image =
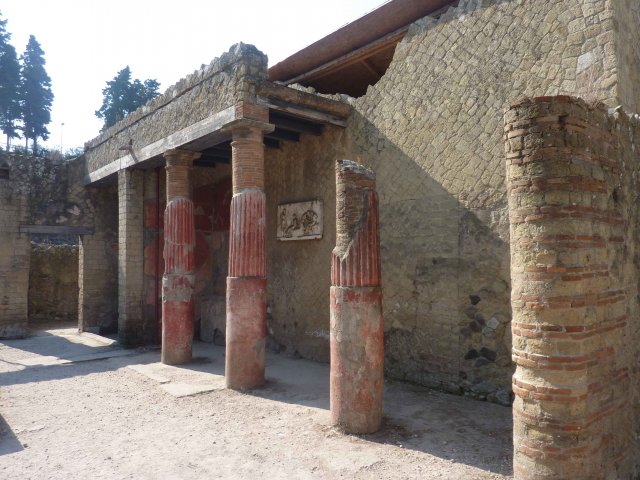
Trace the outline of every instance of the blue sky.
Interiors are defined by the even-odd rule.
[[[102,102],[101,89],[123,66],[130,65],[134,78],[156,78],[161,84],[161,91],[225,51],[233,44],[241,41],[255,45],[268,56],[272,65],[382,4],[385,0],[324,0],[317,2],[298,0],[237,0],[232,2],[217,0],[154,0],[0,0],[0,11],[12,36],[12,42],[19,54],[23,52],[30,34],[34,34],[45,52],[46,68],[51,77],[55,97],[49,129],[52,134],[44,146],[66,150],[78,146],[97,135],[102,123],[93,115]]]

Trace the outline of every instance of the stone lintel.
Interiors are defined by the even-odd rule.
[[[212,115],[166,137],[141,148],[132,147],[127,154],[94,171],[87,174],[84,178],[85,187],[89,185],[117,173],[122,170],[159,156],[170,150],[179,148],[205,137],[220,135],[219,141],[223,141],[228,134],[222,132],[222,128],[236,120],[236,106],[234,105]]]

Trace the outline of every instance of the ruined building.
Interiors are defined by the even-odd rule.
[[[379,205],[386,376],[514,406],[514,472],[516,478],[636,479],[640,469],[640,427],[638,206],[640,79],[640,4],[634,0],[394,0],[269,69],[263,52],[239,43],[85,145],[85,154],[73,163],[53,167],[7,158],[0,174],[0,335],[19,336],[28,328],[29,235],[47,233],[79,235],[79,329],[93,331],[117,331],[122,345],[159,344],[164,294],[179,303],[172,280],[192,292],[194,301],[180,315],[192,316],[196,339],[224,343],[226,315],[251,295],[255,313],[265,301],[267,348],[327,362],[332,248],[336,245],[334,168],[337,159],[353,159],[376,171]],[[232,332],[241,357],[262,333]],[[169,267],[162,254],[168,243],[191,253]],[[227,276],[233,279],[233,306],[226,305]],[[189,201],[167,210],[172,193]],[[169,178],[164,167],[174,161],[181,172]],[[238,372],[238,379],[252,383],[251,372]],[[183,278],[164,280],[177,271]]]

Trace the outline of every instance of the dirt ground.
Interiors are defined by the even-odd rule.
[[[224,348],[198,342],[193,363],[181,368],[160,365],[158,350],[120,350],[112,340],[89,334],[78,335],[71,329],[45,330],[28,339],[0,342],[0,479],[359,479],[505,479],[511,477],[511,413],[508,408],[436,392],[398,382],[387,381],[385,393],[385,418],[382,430],[374,435],[354,436],[342,434],[329,426],[328,365],[277,355],[267,356],[267,387],[244,394],[224,389]]]

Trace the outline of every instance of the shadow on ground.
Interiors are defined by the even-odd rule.
[[[376,434],[354,437],[362,441],[379,443],[422,452],[454,462],[467,464],[484,470],[505,475],[511,475],[512,418],[510,409],[497,405],[434,391],[426,388],[393,381],[386,381],[383,427]],[[172,367],[160,364],[160,350],[124,350],[104,337],[80,335],[63,330],[28,338],[0,343],[0,386],[32,382],[49,381],[127,368],[158,383],[159,387],[175,397],[191,396],[224,389],[224,347],[194,342],[194,361],[186,365]],[[267,354],[267,382],[264,388],[246,392],[255,398],[298,405],[323,411],[326,415],[326,423],[322,428],[329,428],[329,366],[301,359],[289,358],[283,355]],[[0,418],[1,441],[0,454],[19,451],[22,447],[9,426]]]
[[[0,414],[0,456],[14,453],[22,451],[24,449],[22,445],[18,440],[11,428]]]

